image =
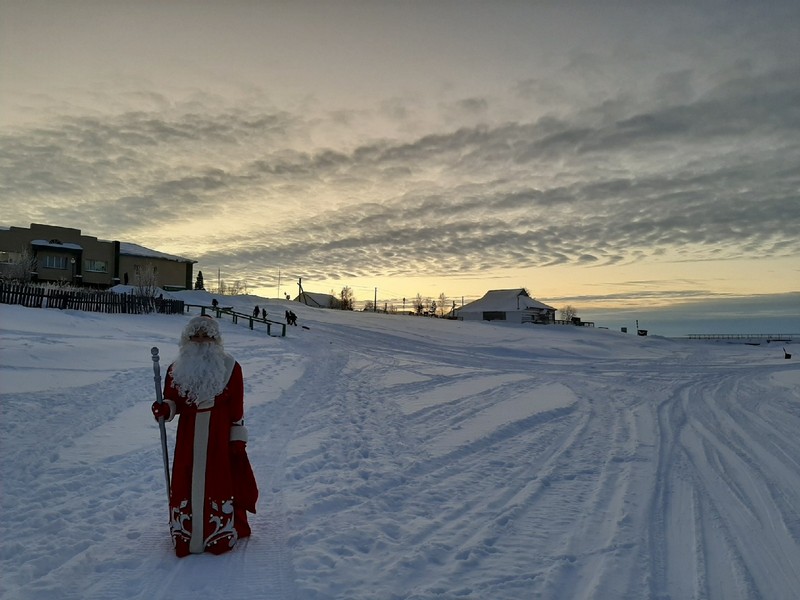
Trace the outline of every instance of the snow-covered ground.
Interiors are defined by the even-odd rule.
[[[669,340],[586,328],[475,323],[311,309],[292,303],[245,297],[231,303],[247,313],[256,302],[277,317],[290,305],[300,317],[284,339],[223,319],[226,347],[241,363],[245,372],[249,452],[261,490],[258,514],[252,517],[254,536],[227,555],[178,558],[172,553],[158,428],[148,409],[155,396],[151,346],[160,347],[162,372],[176,353],[178,335],[188,317],[110,315],[0,305],[1,466],[0,595],[5,599],[364,599],[735,599],[795,600],[800,593],[800,354],[787,361],[779,344],[755,346]],[[183,294],[207,301],[201,291]]]

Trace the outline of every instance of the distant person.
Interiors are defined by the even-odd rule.
[[[267,311],[264,309],[262,309],[262,317],[265,321],[267,316]]]
[[[212,301],[211,303],[213,308],[216,309],[218,308],[219,303],[217,299],[212,299]]]
[[[257,318],[258,317],[260,313],[260,309],[258,305],[256,305],[253,312],[253,317]]]
[[[174,548],[178,557],[206,552],[221,554],[232,549],[238,540],[251,534],[246,512],[255,513],[258,489],[246,451],[247,431],[244,425],[244,386],[241,366],[233,357],[225,352],[217,321],[209,316],[198,316],[189,320],[180,337],[178,358],[169,366],[164,385],[163,403],[153,402],[152,409],[154,416],[169,421],[179,414],[174,454],[170,495],[170,525]]]
[[[295,313],[289,309],[288,314],[287,323],[293,325],[293,326],[297,326],[297,317]]]

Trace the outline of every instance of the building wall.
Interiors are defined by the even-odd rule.
[[[191,261],[178,261],[169,259],[119,254],[119,242],[100,240],[96,237],[83,235],[79,229],[39,224],[31,224],[30,228],[14,227],[0,230],[0,253],[4,256],[15,255],[28,250],[36,260],[36,281],[64,282],[104,288],[123,283],[124,274],[128,273],[130,286],[136,284],[135,274],[139,269],[156,268],[157,285],[163,288],[182,289],[191,289],[193,284],[192,275],[193,265]],[[11,269],[10,265],[0,262],[0,275]]]
[[[521,323],[523,312],[519,311],[493,311],[502,313],[505,317],[501,319],[500,315],[494,315],[497,317],[488,320],[512,323]],[[479,321],[486,320],[484,311],[458,311],[456,315],[464,320],[474,320]]]
[[[157,286],[166,289],[192,289],[193,284],[192,277],[192,263],[182,262],[160,258],[132,255],[119,255],[119,270],[121,283],[126,283],[125,275],[129,285],[137,285],[137,273],[155,269]]]
[[[100,240],[96,237],[84,235],[77,229],[38,224],[32,224],[29,228],[11,227],[7,230],[0,230],[0,252],[18,253],[28,250],[36,260],[36,280],[43,281],[80,283],[97,287],[107,287],[114,284],[115,242]]]
[[[554,319],[553,314],[548,311],[543,311],[528,310],[524,311],[502,311],[503,318],[498,315],[496,317],[488,320],[493,320],[517,324],[531,322],[552,322]],[[478,320],[476,321],[486,320],[484,311],[457,311],[457,317],[467,320]]]

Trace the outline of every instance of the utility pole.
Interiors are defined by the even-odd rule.
[[[374,295],[373,312],[376,312],[377,310],[377,287],[375,287],[374,290]]]

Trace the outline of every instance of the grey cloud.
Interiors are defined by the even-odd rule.
[[[741,70],[698,97],[690,73],[679,73],[658,83],[665,92],[656,104],[631,111],[632,103],[603,101],[593,110],[557,117],[549,115],[532,122],[510,122],[458,128],[401,142],[385,139],[353,148],[302,148],[296,141],[307,137],[303,117],[285,112],[259,114],[251,112],[187,113],[169,117],[155,113],[129,113],[106,119],[98,117],[65,118],[35,130],[7,132],[0,139],[0,193],[14,203],[41,203],[72,225],[93,224],[101,235],[120,230],[120,222],[136,223],[132,231],[145,232],[173,219],[191,220],[187,209],[201,211],[217,207],[253,215],[253,231],[238,239],[221,234],[218,249],[197,259],[247,273],[278,263],[311,277],[462,274],[493,268],[562,264],[605,265],[645,259],[671,249],[688,259],[800,255],[799,151],[800,71],[789,68],[764,75]],[[397,103],[381,107],[402,121],[407,116]],[[16,225],[28,211],[12,208],[6,218]],[[483,100],[471,97],[461,107],[482,111]],[[314,196],[320,192],[339,201],[321,206]],[[282,216],[279,225],[259,214]],[[531,93],[532,85],[520,85],[521,93]]]
[[[457,102],[457,106],[462,110],[469,113],[477,114],[481,114],[486,112],[489,106],[488,101],[484,98],[473,97],[464,99]]]

